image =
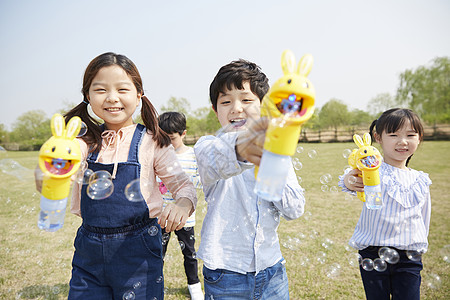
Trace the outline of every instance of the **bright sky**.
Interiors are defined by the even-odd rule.
[[[284,49],[292,49],[298,61],[303,54],[310,53],[314,56],[314,65],[309,77],[316,89],[316,106],[321,107],[332,98],[341,99],[351,108],[365,109],[368,101],[380,93],[388,92],[394,95],[399,82],[398,77],[401,72],[426,64],[438,56],[450,56],[450,0],[437,0],[317,1],[256,0],[208,1],[83,0],[79,1],[41,0],[0,0],[0,82],[1,98],[0,123],[6,125],[9,131],[16,118],[30,110],[43,109],[49,117],[68,104],[82,101],[81,88],[83,72],[90,61],[99,54],[110,51],[126,55],[137,65],[143,79],[145,93],[159,111],[170,97],[187,98],[193,109],[209,106],[209,84],[221,66],[239,58],[247,59],[259,64],[272,83],[281,76],[280,57]]]

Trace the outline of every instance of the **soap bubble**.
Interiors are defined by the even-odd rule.
[[[328,192],[329,190],[329,189],[328,185],[325,184],[321,186],[321,190],[324,192]]]
[[[81,137],[85,135],[87,133],[88,129],[87,125],[83,122],[81,122],[81,127],[79,132],[77,136],[77,137]]]
[[[299,184],[302,182],[302,177],[301,176],[297,176],[297,180]]]
[[[391,248],[387,247],[383,247],[379,249],[378,253],[380,258],[391,264],[395,264],[399,262],[400,257],[397,251]]]
[[[7,158],[0,160],[0,170],[4,173],[14,176],[18,179],[22,181],[26,181],[33,180],[33,178],[34,170],[32,170],[22,166],[21,164],[14,160],[12,159]]]
[[[374,268],[374,263],[371,258],[366,258],[364,259],[363,259],[361,264],[362,268],[366,271],[372,271]]]
[[[329,278],[333,279],[339,276],[340,275],[341,267],[339,264],[335,263],[326,267],[325,272],[326,276]]]
[[[349,176],[348,178],[348,182],[351,184],[355,184],[357,182],[357,178],[354,176]]]
[[[333,193],[337,193],[338,191],[338,187],[336,186],[331,186],[330,188],[330,192]]]
[[[296,150],[296,152],[300,154],[301,153],[305,150],[304,149],[302,146],[298,146]]]
[[[450,245],[445,245],[440,251],[441,254],[444,261],[448,263],[450,263]]]
[[[112,181],[108,179],[104,178],[97,178],[99,179],[90,180],[90,182],[87,188],[87,194],[91,199],[96,200],[100,200],[104,199],[108,197],[112,194],[114,190],[114,186]]]
[[[76,182],[83,185],[89,184],[90,178],[93,174],[94,172],[90,169],[87,168],[87,164],[85,161],[85,167],[84,165],[80,166],[77,177],[76,178]]]
[[[140,288],[142,286],[141,282],[137,282],[133,284],[133,288],[136,289]]]
[[[293,165],[294,169],[298,171],[302,169],[303,165],[299,159],[298,158],[294,158],[293,161]]]
[[[377,259],[373,260],[373,267],[376,271],[381,272],[385,271],[387,268],[387,262],[380,258],[375,258]]]
[[[331,174],[325,174],[320,177],[320,181],[322,184],[326,184],[331,182],[332,178]]]
[[[345,158],[347,159],[350,155],[352,152],[353,151],[349,149],[345,149],[342,154],[344,158]]]
[[[93,172],[89,179],[89,184],[95,181],[96,180],[103,179],[112,181],[112,177],[110,173],[109,172],[104,170],[100,170],[100,171]]]
[[[179,244],[182,251],[185,249],[185,243],[183,241],[179,241]]]
[[[132,291],[128,291],[124,293],[122,299],[125,300],[134,300],[135,298],[135,293]]]
[[[170,237],[169,233],[166,233],[162,234],[162,241],[163,243],[167,243],[169,241]]]
[[[141,186],[146,189],[149,185],[150,184],[147,182],[142,182],[141,183],[140,178],[138,178],[131,181],[127,184],[125,188],[124,193],[127,199],[132,202],[136,202],[143,201],[145,200],[141,192]]]
[[[319,263],[324,264],[326,261],[326,253],[321,251],[319,251],[316,256],[316,259]]]
[[[313,149],[308,151],[308,156],[312,159],[316,158],[317,154],[317,151]]]
[[[156,281],[157,284],[158,282],[158,284],[163,282],[163,276],[159,276]]]
[[[432,289],[435,289],[440,287],[441,283],[441,279],[439,275],[432,273],[428,273],[430,274],[424,274],[423,279],[424,284],[428,287]]]
[[[348,258],[348,261],[351,266],[357,266],[361,265],[362,261],[362,256],[358,253],[351,253]]]
[[[420,261],[422,256],[423,251],[413,250],[407,250],[406,253],[407,258],[413,261]]]

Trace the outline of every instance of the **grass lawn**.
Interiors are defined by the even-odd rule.
[[[302,144],[303,152],[295,155],[304,165],[297,172],[305,189],[306,207],[304,216],[294,221],[282,220],[278,230],[283,254],[286,259],[291,299],[364,299],[364,293],[358,267],[354,262],[355,250],[348,247],[347,242],[351,236],[360,214],[362,202],[336,190],[338,177],[347,164],[342,152],[357,147],[352,143],[335,143],[331,144]],[[12,175],[0,171],[0,299],[66,299],[71,272],[71,261],[73,253],[73,239],[82,220],[68,212],[62,229],[54,233],[40,231],[36,226],[40,196],[34,189],[33,170],[37,163],[37,152],[0,152],[0,164],[6,159],[14,160],[27,169]],[[432,199],[432,211],[428,253],[423,256],[424,269],[422,273],[422,299],[448,299],[450,288],[449,275],[450,263],[442,258],[450,252],[449,218],[450,210],[450,164],[449,160],[450,142],[428,141],[422,144],[410,163],[412,168],[429,173],[433,183],[431,187]],[[176,238],[173,234],[169,244],[165,265],[166,299],[189,299],[181,253]],[[202,220],[206,212],[206,206],[200,191],[200,198],[197,211],[196,240],[198,249]],[[325,188],[320,181],[321,176],[331,174],[332,180]]]

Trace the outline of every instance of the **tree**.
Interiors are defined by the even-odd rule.
[[[376,117],[374,117],[368,112],[358,109],[353,109],[349,114],[349,120],[348,124],[353,126],[370,125],[371,123]]]
[[[9,134],[7,130],[5,125],[4,124],[0,124],[0,143],[3,143],[8,142],[9,136]]]
[[[375,119],[383,112],[387,110],[395,107],[396,105],[395,97],[394,97],[389,93],[380,93],[370,100],[366,107],[366,111]]]
[[[174,97],[171,97],[167,102],[167,106],[161,106],[161,111],[163,112],[174,111],[182,113],[187,117],[190,112],[191,108],[190,104],[188,100],[184,98],[180,98],[178,99]]]
[[[397,90],[397,101],[402,104],[410,108],[419,114],[424,120],[435,124],[438,122],[450,123],[450,57],[438,57],[433,60],[429,66],[420,66],[415,70],[407,70],[400,74],[400,84]]]
[[[20,144],[28,146],[29,150],[38,149],[51,135],[50,119],[46,115],[44,111],[40,110],[33,110],[25,113],[18,117],[18,119],[14,122],[10,136],[11,142],[20,142]]]
[[[348,109],[347,105],[340,100],[333,98],[326,103],[321,109],[319,113],[319,121],[322,128],[332,127],[337,131],[338,127],[348,123],[349,115]]]
[[[221,127],[215,114],[211,107],[203,107],[196,110],[187,118],[188,134],[191,135],[196,135],[211,134],[217,131]]]

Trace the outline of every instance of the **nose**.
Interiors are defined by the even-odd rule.
[[[401,145],[409,143],[408,142],[406,137],[400,137],[397,142],[397,143]]]
[[[118,96],[114,93],[112,92],[108,94],[106,100],[107,102],[114,103],[119,101]]]
[[[243,107],[241,101],[237,101],[239,100],[235,101],[234,101],[232,109],[232,113],[241,113],[243,111]]]

